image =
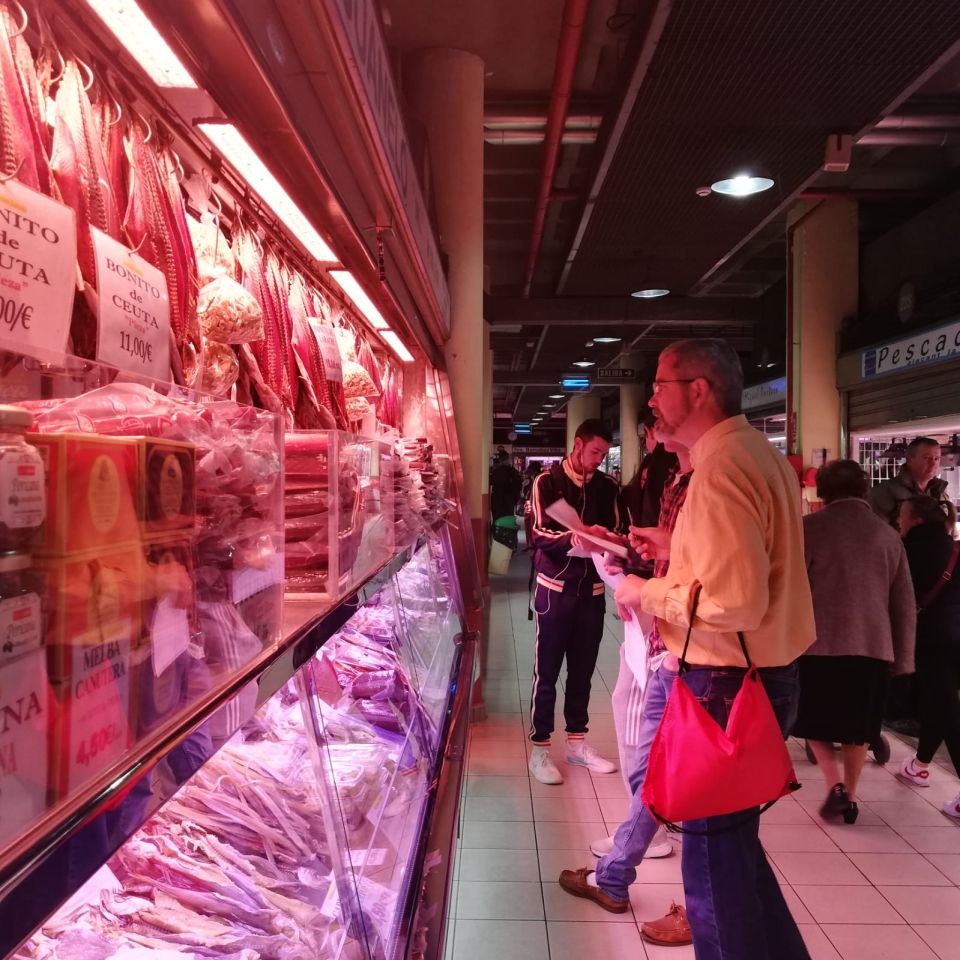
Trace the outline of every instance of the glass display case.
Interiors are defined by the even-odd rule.
[[[158,810],[117,849],[74,896],[15,952],[18,958],[129,957],[222,956],[289,960],[402,957],[411,941],[428,841],[428,824],[442,768],[458,755],[451,743],[465,739],[473,650],[460,633],[448,541],[435,534],[372,586],[367,599],[345,621],[218,751],[202,729],[191,734],[153,770],[145,796]],[[138,827],[132,794],[109,813],[99,837],[122,834],[124,820]],[[413,588],[416,603],[400,607]]]

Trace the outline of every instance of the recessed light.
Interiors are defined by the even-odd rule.
[[[552,409],[556,407],[556,404],[544,404],[542,405],[544,409]]]
[[[765,365],[768,369],[772,368],[776,366],[776,362],[769,362]]]
[[[770,178],[745,174],[741,174],[732,178],[720,180],[712,184],[711,188],[713,192],[735,197],[744,197],[765,191],[773,187],[775,181]]]
[[[551,399],[563,399],[565,398],[565,394],[560,393],[550,394],[549,397]]]
[[[585,359],[574,361],[573,365],[583,368],[589,367],[595,365],[594,361],[592,361]]]
[[[585,347],[590,348],[594,346],[595,341],[593,340],[589,340],[585,343]]]
[[[595,337],[593,342],[595,343],[604,344],[620,342],[622,338],[611,336],[605,336],[601,337]]]
[[[662,297],[668,295],[670,291],[664,288],[649,288],[635,291],[631,295],[632,297],[642,299],[652,299]]]

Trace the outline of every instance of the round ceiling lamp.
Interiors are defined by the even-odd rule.
[[[561,393],[557,393],[549,395],[549,399],[563,399],[565,398],[565,394]]]
[[[621,338],[613,336],[603,336],[599,337],[595,337],[593,342],[599,344],[607,344],[621,342]]]
[[[585,368],[595,365],[594,361],[586,359],[582,359],[577,361],[574,361],[573,365],[578,367]]]
[[[773,187],[775,182],[772,178],[745,174],[741,174],[731,178],[716,181],[710,186],[713,192],[732,197],[745,197],[765,191]]]
[[[662,297],[668,295],[670,291],[664,288],[649,288],[635,291],[631,295],[632,297],[640,299],[652,299]]]

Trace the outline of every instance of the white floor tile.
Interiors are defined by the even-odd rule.
[[[869,885],[869,881],[843,853],[817,852],[791,852],[784,851],[769,853],[770,859],[780,871],[787,882],[793,886],[825,884],[840,885]]]
[[[457,919],[488,920],[544,920],[543,901],[539,882],[491,881],[477,882],[460,880],[457,908]]]
[[[453,960],[489,960],[493,956],[499,960],[550,960],[547,938],[546,925],[541,921],[467,920],[458,918],[453,929]]]
[[[459,879],[463,881],[510,881],[541,882],[540,869],[536,850],[494,849],[466,849],[461,851]]]
[[[903,924],[905,919],[873,886],[841,886],[820,884],[816,886],[797,886],[793,888],[817,923]]]
[[[831,924],[823,927],[824,931],[845,960],[937,960],[936,956],[910,926],[892,926],[861,924]]]
[[[956,924],[958,936],[960,938],[960,890],[955,887],[901,886],[883,886],[878,889],[884,896],[910,924]]]
[[[641,960],[644,956],[643,944],[636,924],[596,923],[581,923],[566,921],[548,921],[547,926],[551,960],[586,960],[590,958],[621,958],[625,960]]]
[[[554,821],[577,821],[598,822],[604,819],[598,801],[594,798],[567,798],[537,797],[533,800],[534,817],[539,824]]]
[[[533,819],[530,797],[499,798],[483,797],[467,797],[464,809],[464,819],[469,822],[476,821],[529,821]]]
[[[960,960],[960,939],[957,935],[957,929],[954,925],[942,924],[917,925],[913,928],[923,940],[934,952],[938,960]]]
[[[891,854],[849,853],[850,859],[867,878],[869,882],[877,886],[951,886],[951,881],[934,864],[920,854]]]

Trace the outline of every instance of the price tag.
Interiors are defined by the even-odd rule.
[[[11,179],[0,185],[0,339],[19,349],[34,347],[62,353],[66,351],[76,287],[76,218],[73,210]]]
[[[156,606],[151,630],[153,673],[158,678],[188,649],[190,638],[190,628],[186,611],[176,606],[169,596],[163,596]]]
[[[151,378],[169,380],[170,305],[165,278],[159,270],[98,229],[91,228],[95,254],[99,305],[99,329],[97,359],[123,369]]]
[[[314,318],[309,318],[309,322],[320,349],[326,379],[342,384],[343,380],[341,357],[334,328]]]

